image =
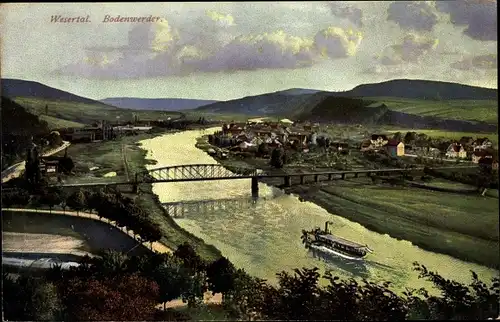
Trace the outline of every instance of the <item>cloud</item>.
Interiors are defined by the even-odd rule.
[[[393,45],[392,48],[394,50],[396,57],[397,57],[406,62],[418,62],[418,61],[422,55],[427,54],[431,50],[435,50],[439,42],[437,38],[433,38],[420,35],[414,33],[410,33],[405,36],[401,44]]]
[[[302,37],[291,35],[281,30],[273,32],[234,36],[232,28],[235,24],[232,16],[208,10],[205,15],[199,18],[194,29],[173,28],[166,20],[153,25],[137,25],[128,32],[128,44],[120,47],[100,47],[88,48],[87,56],[83,61],[68,65],[57,71],[57,74],[76,75],[92,78],[134,78],[179,75],[185,75],[197,72],[209,72],[262,69],[296,69],[311,66],[320,61],[329,58],[333,59],[349,57],[355,54],[362,39],[361,32],[332,27],[320,31],[313,37]]]
[[[387,11],[388,15],[388,20],[392,20],[402,28],[407,30],[424,31],[431,31],[438,22],[438,16],[435,11],[435,9],[429,2],[421,1],[396,1],[391,3]]]
[[[459,1],[436,1],[436,7],[439,11],[449,14],[451,23],[460,26],[466,26],[463,32],[466,35],[474,39],[482,41],[497,41],[497,5],[496,1],[482,0],[461,0]]]
[[[352,30],[353,29],[346,30],[336,27],[329,27],[329,28],[319,31],[314,38],[315,45],[317,49],[323,56],[327,56],[334,59],[337,58],[343,58],[353,56],[356,52],[363,38],[361,32]]]
[[[338,2],[329,2],[328,5],[330,8],[332,14],[338,17],[344,18],[352,22],[355,26],[359,28],[363,27],[362,16],[363,18],[363,13],[361,9],[351,6],[345,6]]]
[[[313,40],[301,37],[291,36],[281,31],[270,33],[265,33],[257,35],[241,36],[235,39],[210,58],[201,61],[196,64],[197,71],[209,71],[211,72],[229,70],[250,70],[266,68],[299,68],[313,65],[319,58],[315,50]]]
[[[465,58],[459,61],[453,62],[450,66],[455,69],[464,70],[474,70],[478,69],[489,70],[497,69],[497,54],[486,54],[488,55],[470,56]]]
[[[211,10],[207,10],[206,14],[211,20],[215,22],[220,26],[231,26],[235,25],[233,16],[230,14],[225,14],[215,11]]]

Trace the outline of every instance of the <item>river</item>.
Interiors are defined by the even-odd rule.
[[[217,209],[191,213],[184,218],[174,219],[181,227],[215,246],[239,268],[243,268],[251,275],[266,279],[272,283],[276,282],[276,273],[284,270],[289,271],[301,267],[319,267],[321,271],[332,270],[335,275],[345,278],[367,278],[372,281],[391,281],[395,290],[400,291],[407,287],[417,288],[430,286],[430,284],[418,278],[418,273],[412,270],[412,262],[417,261],[434,271],[438,271],[443,277],[466,283],[470,282],[470,270],[474,271],[483,279],[488,279],[499,274],[495,270],[475,264],[466,262],[444,255],[423,250],[406,241],[397,240],[385,234],[381,234],[370,231],[359,224],[329,213],[324,209],[310,202],[301,202],[296,196],[284,194],[281,190],[259,183],[260,197],[256,203],[249,203],[221,205]],[[156,160],[158,164],[146,167],[149,169],[180,164],[217,164],[215,160],[204,152],[195,147],[196,138],[214,131],[219,128],[206,129],[167,134],[139,142],[147,152],[147,158]],[[161,202],[170,202],[215,199],[251,199],[250,179],[170,183],[157,183],[153,185],[153,192],[158,195]],[[326,220],[334,222],[330,227],[333,234],[370,246],[375,252],[367,256],[364,264],[353,264],[337,258],[325,258],[312,253],[305,249],[300,238],[302,229],[309,230],[317,226],[323,227]]]

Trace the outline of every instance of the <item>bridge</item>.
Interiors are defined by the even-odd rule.
[[[264,178],[283,178],[285,187],[291,186],[292,182],[292,178],[299,178],[300,184],[304,184],[307,177],[313,177],[315,182],[337,179],[356,178],[362,176],[369,177],[373,175],[387,176],[393,174],[397,175],[415,173],[421,173],[424,167],[403,169],[399,168],[385,169],[343,170],[333,170],[315,172],[299,173],[292,173],[280,172],[266,173],[259,169],[245,168],[233,168],[230,170],[220,164],[193,164],[189,165],[177,165],[152,169],[136,173],[134,180],[122,182],[79,183],[77,184],[63,184],[58,186],[67,187],[85,187],[127,185],[133,185],[133,193],[137,193],[139,184],[146,183],[157,183],[180,182],[221,180],[252,179],[251,184],[252,196],[258,197],[258,180]],[[447,167],[433,168],[436,170],[453,169],[474,168],[477,166],[455,166],[453,167]]]

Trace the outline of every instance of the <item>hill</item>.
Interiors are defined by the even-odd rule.
[[[383,103],[391,110],[421,116],[433,116],[445,119],[476,121],[497,124],[497,114],[498,90],[471,86],[454,83],[420,80],[406,80],[402,79],[373,84],[360,85],[349,91],[340,92],[317,91],[309,89],[291,89],[283,91],[210,104],[199,108],[196,110],[212,113],[238,113],[253,116],[270,116],[275,115],[290,117],[311,109],[322,101],[324,97],[334,97],[357,98],[366,100],[377,106]]]
[[[485,122],[478,122],[462,120],[455,120],[445,119],[433,116],[424,116],[412,114],[391,110],[384,104],[376,103],[370,100],[355,98],[338,97],[327,95],[323,95],[318,98],[319,102],[313,107],[302,111],[293,117],[298,120],[305,120],[319,122],[327,122],[350,124],[381,125],[393,125],[406,128],[423,129],[440,129],[450,131],[475,132],[496,132],[498,127],[494,124],[489,124]]]
[[[50,132],[47,122],[39,120],[39,117],[30,113],[22,106],[7,98],[2,96],[1,99],[2,143],[2,170],[12,164],[23,158],[32,135],[36,143],[42,137],[46,137]]]
[[[183,115],[177,112],[141,110],[126,110],[67,92],[41,84],[37,82],[14,79],[1,79],[2,95],[24,107],[26,111],[37,116],[46,121],[51,129],[63,127],[82,126],[104,120],[111,122],[126,122],[134,120],[135,115],[140,120],[151,120],[164,119],[168,117],[177,118]]]
[[[183,99],[175,98],[159,98],[155,99],[145,98],[121,97],[116,97],[114,98],[108,98],[100,100],[100,102],[120,108],[140,110],[151,110],[174,111],[179,111],[189,109],[194,109],[206,105],[214,103],[219,101],[211,100]]]
[[[447,82],[423,80],[398,79],[377,83],[360,85],[349,91],[336,94],[348,97],[394,97],[424,100],[498,100],[498,90]]]
[[[33,97],[51,100],[56,100],[69,101],[78,103],[93,104],[105,106],[105,104],[98,101],[83,97],[61,90],[47,86],[38,82],[16,79],[1,79],[1,85],[2,95],[9,98],[22,97]]]

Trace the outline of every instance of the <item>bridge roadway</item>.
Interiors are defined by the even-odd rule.
[[[128,185],[135,185],[145,183],[179,182],[202,181],[224,180],[247,179],[276,178],[285,178],[285,185],[290,185],[290,178],[295,177],[300,177],[303,184],[303,177],[315,176],[315,181],[318,181],[318,176],[328,176],[328,180],[331,180],[335,176],[339,176],[344,180],[348,174],[353,174],[356,179],[361,174],[365,174],[369,175],[379,173],[383,174],[398,173],[408,173],[421,171],[425,168],[421,167],[420,168],[404,169],[397,168],[387,169],[348,170],[342,171],[325,171],[302,173],[276,173],[270,174],[262,173],[247,175],[243,175],[235,174],[231,176],[197,177],[193,178],[170,178],[160,179],[152,178],[147,180],[112,182],[75,183],[71,184],[54,185],[54,186],[65,187],[86,187],[105,186]],[[452,167],[447,167],[431,168],[435,170],[458,169],[476,168],[478,166],[454,166]],[[153,172],[160,169],[151,169],[146,172]],[[191,165],[186,165],[187,167]]]

